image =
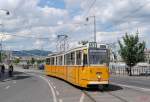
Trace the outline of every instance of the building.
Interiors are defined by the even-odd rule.
[[[150,49],[146,49],[145,52],[145,56],[146,58],[145,57],[146,62],[150,63]]]

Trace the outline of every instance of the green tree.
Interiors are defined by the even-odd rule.
[[[17,64],[20,62],[20,58],[15,58],[14,63]]]
[[[33,64],[35,63],[35,60],[32,56],[31,61],[30,63]]]
[[[28,66],[30,63],[30,61],[28,60],[26,62]]]
[[[4,52],[0,52],[0,62],[4,62],[2,61],[7,58],[7,56]]]
[[[41,64],[42,62],[42,60],[37,60],[37,64]]]
[[[120,48],[119,52],[122,58],[128,67],[127,71],[130,76],[132,75],[132,73],[131,68],[137,64],[139,62],[144,61],[145,57],[144,53],[145,47],[145,43],[144,41],[142,42],[139,41],[138,33],[135,35],[130,35],[126,33],[124,37],[123,38],[123,42],[119,41],[118,40]]]

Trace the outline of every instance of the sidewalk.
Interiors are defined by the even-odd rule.
[[[31,77],[26,74],[27,73],[31,73],[29,72],[34,73],[44,74],[44,71],[43,70],[33,69],[23,69],[18,67],[14,67],[14,69],[13,76],[11,77],[9,77],[8,73],[8,69],[5,70],[5,74],[3,75],[1,75],[0,79],[0,83],[1,83],[13,80],[17,80],[26,78]]]
[[[133,76],[123,75],[115,74],[117,75],[112,74],[111,73],[110,78],[117,78],[115,79],[120,78],[126,78],[130,80],[130,79],[134,79],[145,80],[149,80],[150,78],[150,76]]]
[[[40,70],[35,68],[24,69],[21,67],[15,67],[14,70],[20,72],[33,73],[35,73],[44,74],[44,70]]]

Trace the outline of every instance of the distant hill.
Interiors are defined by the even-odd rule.
[[[12,55],[15,56],[21,57],[22,56],[46,56],[51,53],[53,53],[51,51],[39,50],[23,50],[21,51],[12,51]]]

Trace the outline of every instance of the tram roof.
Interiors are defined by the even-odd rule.
[[[54,56],[59,55],[57,56],[64,54],[74,51],[83,49],[87,49],[88,48],[85,44],[84,46],[80,46],[75,48],[70,49],[67,51],[57,52],[47,55],[50,56]]]
[[[67,50],[69,51],[56,52],[48,55],[48,57],[51,56],[59,56],[65,54],[66,54],[73,51],[86,49],[90,48],[89,45],[90,44],[85,44],[87,45],[84,45]],[[106,44],[102,44],[98,43],[98,45],[96,42],[97,46],[99,45],[99,47],[96,48],[100,48],[100,44],[101,45],[102,45],[106,46],[104,45],[108,46]]]

